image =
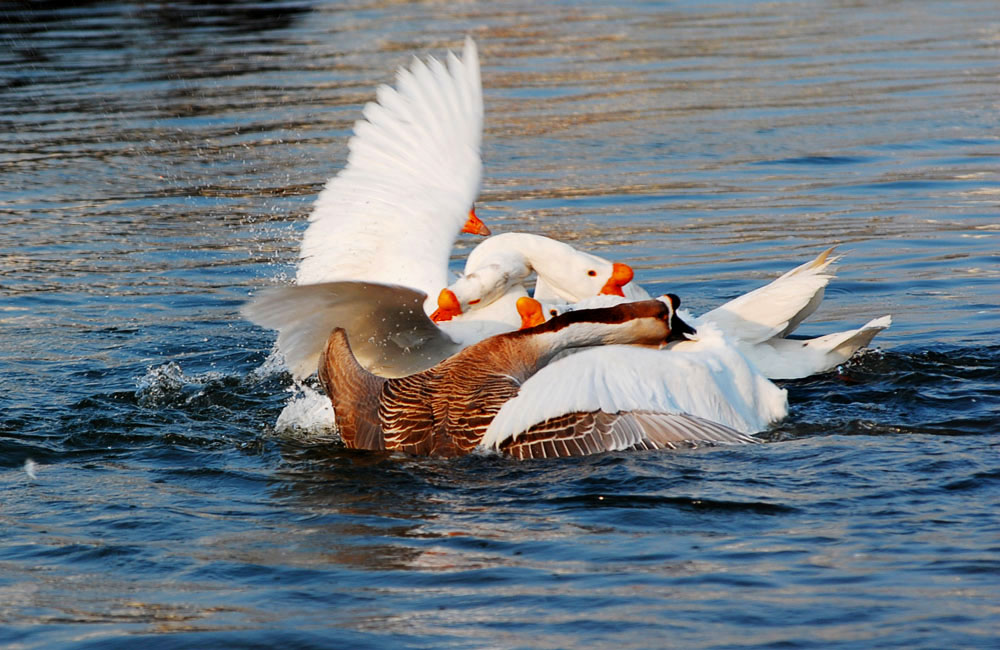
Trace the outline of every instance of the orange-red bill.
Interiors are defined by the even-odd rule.
[[[447,321],[462,313],[461,305],[454,292],[446,288],[441,291],[438,297],[438,309],[431,314],[431,320],[435,322]]]
[[[614,295],[624,297],[623,287],[634,278],[634,272],[629,265],[622,263],[614,263],[612,275],[600,291],[600,295]]]
[[[461,232],[475,235],[488,236],[491,234],[490,230],[476,215],[474,206],[469,210],[468,218],[463,227]]]
[[[515,304],[522,321],[520,329],[524,329],[536,326],[546,322],[541,304],[535,299],[528,297],[520,297]]]

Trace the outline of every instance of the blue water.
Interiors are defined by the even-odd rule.
[[[1000,636],[1000,343],[1000,120],[997,109],[1000,10],[994,2],[828,3],[391,3],[374,0],[348,3],[22,3],[0,10],[0,578],[0,645],[18,648],[208,647],[715,648],[993,648]],[[644,286],[680,294],[695,313],[758,286],[835,243],[845,255],[823,307],[801,330],[809,335],[850,328],[887,313],[895,320],[871,350],[830,374],[788,383],[791,415],[753,447],[518,463],[486,454],[446,461],[348,451],[333,436],[274,427],[292,394],[288,374],[267,361],[274,337],[242,320],[236,311],[252,291],[289,280],[312,199],[343,163],[346,139],[363,103],[412,55],[458,47],[467,33],[480,43],[486,104],[485,181],[477,212],[498,232],[521,230],[554,236],[634,266]],[[462,238],[455,267],[475,240]]]

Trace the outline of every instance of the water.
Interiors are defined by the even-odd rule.
[[[993,2],[713,3],[385,3],[374,0],[343,3],[20,4],[3,9],[0,61],[0,644],[17,648],[198,647],[670,647],[923,648],[994,647],[998,636],[1000,349],[1000,151],[997,80],[1000,69],[1000,11]],[[273,427],[291,395],[288,376],[267,362],[273,337],[238,318],[237,307],[256,289],[289,280],[309,206],[321,184],[343,164],[346,138],[363,102],[412,55],[458,47],[467,32],[479,41],[486,89],[485,188],[476,210],[496,230],[546,233],[633,265],[645,286],[680,294],[696,312],[753,288],[836,242],[846,256],[822,310],[802,328],[807,335],[845,329],[890,312],[895,322],[872,350],[831,374],[789,383],[791,415],[756,447],[519,463],[483,454],[450,462],[355,452],[332,440]],[[462,238],[454,265],[476,241]]]

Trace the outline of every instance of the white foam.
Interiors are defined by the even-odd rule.
[[[275,431],[280,434],[286,434],[293,433],[299,436],[303,434],[328,436],[335,431],[335,420],[334,411],[329,399],[324,393],[301,383],[288,389],[292,395],[274,425]]]
[[[270,354],[261,365],[250,372],[249,377],[256,381],[264,380],[279,374],[289,372],[283,356],[275,345]]]

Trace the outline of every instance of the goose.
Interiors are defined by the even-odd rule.
[[[608,450],[673,448],[684,445],[753,443],[757,439],[723,424],[689,413],[648,409],[633,394],[630,404],[641,408],[622,408],[612,400],[586,412],[565,411],[542,421],[544,440],[539,440],[538,424],[530,418],[523,420],[536,426],[503,435],[511,426],[493,432],[495,419],[511,401],[531,399],[528,387],[536,377],[560,364],[547,365],[555,355],[572,348],[633,344],[653,347],[633,349],[654,354],[659,346],[696,333],[675,315],[680,299],[669,294],[659,299],[623,304],[612,307],[566,313],[537,326],[491,337],[471,346],[427,370],[401,378],[383,378],[366,371],[356,359],[344,328],[335,328],[328,339],[319,364],[319,379],[333,406],[341,438],[349,448],[392,450],[413,454],[449,457],[467,454],[485,442],[513,457],[584,455]]]
[[[832,255],[835,246],[823,251],[815,258],[792,269],[770,283],[736,298],[698,317],[684,314],[694,325],[713,324],[726,334],[765,375],[772,379],[797,379],[829,371],[848,360],[860,349],[870,344],[874,336],[891,325],[891,317],[885,316],[871,320],[860,328],[809,339],[793,339],[787,338],[803,321],[816,311],[823,299],[826,286],[834,276],[829,267],[841,257]],[[590,298],[572,297],[560,292],[539,273],[533,297],[538,300],[564,300],[566,304],[549,304],[544,311],[551,316],[574,308],[607,306],[621,301],[648,298],[648,293],[634,282],[624,283],[617,299],[612,292],[590,293]],[[438,301],[440,311],[448,307],[452,313],[470,314],[487,306],[489,297],[501,293],[496,287],[478,293],[467,286],[463,294],[442,292]],[[569,260],[579,255],[578,263],[594,265],[593,256],[563,244],[564,248],[549,257],[554,266],[567,265]],[[501,265],[503,257],[495,255],[479,263]]]

